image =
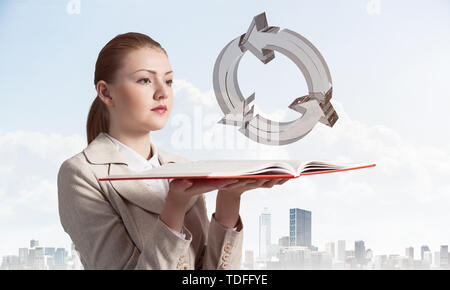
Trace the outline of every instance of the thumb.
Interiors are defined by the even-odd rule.
[[[186,189],[192,185],[193,183],[192,181],[185,179],[176,179],[169,183],[179,190],[183,190]]]
[[[191,185],[192,187],[193,181],[187,179],[183,179],[182,186],[186,189],[190,187]]]

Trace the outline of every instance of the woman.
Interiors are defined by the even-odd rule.
[[[226,180],[191,180],[183,179],[142,181],[144,180],[99,182],[98,178],[111,174],[130,174],[172,162],[188,162],[186,158],[165,151],[150,141],[150,132],[162,129],[168,120],[173,104],[172,78],[173,74],[166,51],[155,41],[146,35],[137,33],[127,33],[116,36],[100,51],[95,68],[95,83],[97,94],[88,114],[87,127],[88,146],[81,152],[63,162],[58,174],[58,197],[60,218],[63,228],[70,236],[78,252],[85,269],[239,269],[241,260],[243,233],[243,225],[239,213],[240,197],[243,192],[260,187],[271,187],[283,183],[288,179]],[[208,221],[204,193],[217,190],[216,210]]]

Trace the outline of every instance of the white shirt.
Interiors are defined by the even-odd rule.
[[[155,167],[161,166],[158,157],[158,153],[157,146],[152,146],[155,148],[155,152],[152,152],[152,157],[148,160],[143,157],[134,150],[121,142],[107,133],[104,134],[109,137],[116,146],[118,150],[126,159],[128,163],[129,168],[137,173],[148,170]],[[164,201],[167,196],[169,189],[169,179],[142,179],[142,181],[152,188],[152,191],[159,195]],[[186,234],[182,232],[181,233],[170,228],[169,229],[173,232],[182,238],[186,238]],[[231,228],[236,231],[237,227]]]
[[[105,133],[112,141],[116,146],[118,150],[126,159],[128,163],[129,168],[137,173],[148,170],[155,167],[162,166],[159,162],[158,156],[158,152],[156,146],[154,146],[156,152],[152,152],[152,157],[148,160],[143,157],[139,154],[133,149],[129,147],[110,135]],[[142,179],[142,181],[152,188],[152,192],[154,192],[158,195],[164,200],[166,199],[169,188],[169,180],[165,179]],[[169,228],[171,230],[180,237],[185,238],[186,234],[182,232],[179,232]]]

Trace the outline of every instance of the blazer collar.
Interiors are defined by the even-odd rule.
[[[102,132],[83,150],[89,162],[93,164],[112,164],[110,163],[124,164],[128,165],[128,162],[118,150],[116,150],[115,145],[108,137],[104,132]],[[174,159],[172,155],[162,150],[158,146],[159,160],[161,164],[172,162],[176,162],[176,158]],[[155,145],[151,142],[152,152],[155,152]]]
[[[89,162],[93,164],[98,164],[109,165],[108,174],[113,175],[124,174],[129,175],[135,173],[129,168],[126,160],[117,149],[114,143],[102,132],[83,150],[83,151]],[[116,191],[124,198],[142,208],[160,215],[164,206],[165,202],[159,195],[152,191],[151,187],[141,180],[113,180],[111,181],[98,181],[101,182],[109,182]],[[184,162],[185,159],[180,158],[163,150],[158,147],[158,158],[161,165],[178,162]],[[195,203],[198,198],[191,198],[187,207],[187,212]],[[153,153],[155,145],[151,143]]]

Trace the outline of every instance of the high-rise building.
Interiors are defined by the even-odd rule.
[[[44,256],[45,258],[45,269],[49,270],[53,270],[55,269],[54,260],[54,256],[52,255],[46,255]]]
[[[45,247],[45,255],[54,256],[55,252],[55,248],[53,247]]]
[[[0,266],[0,269],[3,270],[15,270],[19,269],[19,257],[16,255],[8,255],[2,257],[2,262]]]
[[[423,261],[428,265],[431,265],[432,263],[432,255],[431,251],[424,251],[423,257]]]
[[[386,268],[387,256],[388,255],[378,255],[374,257],[374,269],[381,270]]]
[[[329,254],[332,259],[335,259],[335,243],[333,242],[329,242],[325,244],[325,251]]]
[[[22,265],[27,265],[28,263],[28,248],[19,248],[19,263]]]
[[[252,250],[246,250],[245,253],[245,260],[244,264],[245,268],[250,270],[254,269],[254,255]]]
[[[312,264],[312,253],[311,249],[307,247],[297,246],[292,246],[286,247],[280,249],[279,257],[279,261],[282,269],[288,269],[286,270],[297,269],[307,269],[311,268]]]
[[[71,254],[72,256],[78,253],[77,252],[77,251],[75,246],[73,242],[71,244]]]
[[[45,270],[45,256],[44,247],[36,247],[34,253],[34,269]]]
[[[269,255],[271,244],[271,215],[268,209],[269,208],[264,208],[264,212],[260,215],[259,220],[259,258],[262,260],[266,260],[270,259]]]
[[[345,262],[349,264],[351,268],[354,268],[356,266],[357,262],[355,256],[355,251],[353,250],[346,250],[345,256],[346,258]]]
[[[31,268],[29,269],[34,268],[35,260],[35,248],[30,248],[28,254],[28,267]]]
[[[434,265],[437,267],[441,266],[440,265],[440,253],[439,251],[435,251],[434,254]]]
[[[45,270],[45,265],[46,265],[45,261],[45,257],[44,248],[42,247],[37,247],[35,248],[34,257],[34,269],[41,270]]]
[[[65,260],[66,256],[66,252],[64,248],[57,248],[55,252],[54,259],[54,265],[55,269],[60,270],[65,268],[66,261]]]
[[[421,248],[421,260],[424,260],[424,252],[429,251],[431,252],[428,246],[427,245],[423,245]]]
[[[83,269],[83,266],[80,259],[79,252],[77,251],[75,246],[73,242],[71,244],[71,253],[69,261],[66,262],[67,269],[77,270],[82,269]]]
[[[32,239],[31,241],[30,239],[30,248],[38,247],[39,245],[39,241],[37,240]]]
[[[371,249],[367,249],[365,254],[366,262],[369,261],[371,261],[373,257],[373,255],[374,255],[372,250]]]
[[[278,244],[281,247],[288,247],[289,245],[289,236],[284,236],[280,238],[279,237]]]
[[[297,208],[291,208],[290,211],[290,246],[297,246],[310,247],[312,246],[311,239],[311,212],[309,211]]]
[[[355,241],[355,257],[358,264],[364,265],[366,262],[365,255],[366,253],[364,241],[360,240],[359,241]]]
[[[346,244],[345,240],[338,240],[337,245],[337,260],[343,262],[345,262],[346,258]]]
[[[444,268],[448,268],[449,264],[449,258],[448,245],[441,245],[440,250],[440,267]]]
[[[412,261],[414,258],[414,248],[412,247],[407,247],[405,250],[405,256],[409,257]]]

